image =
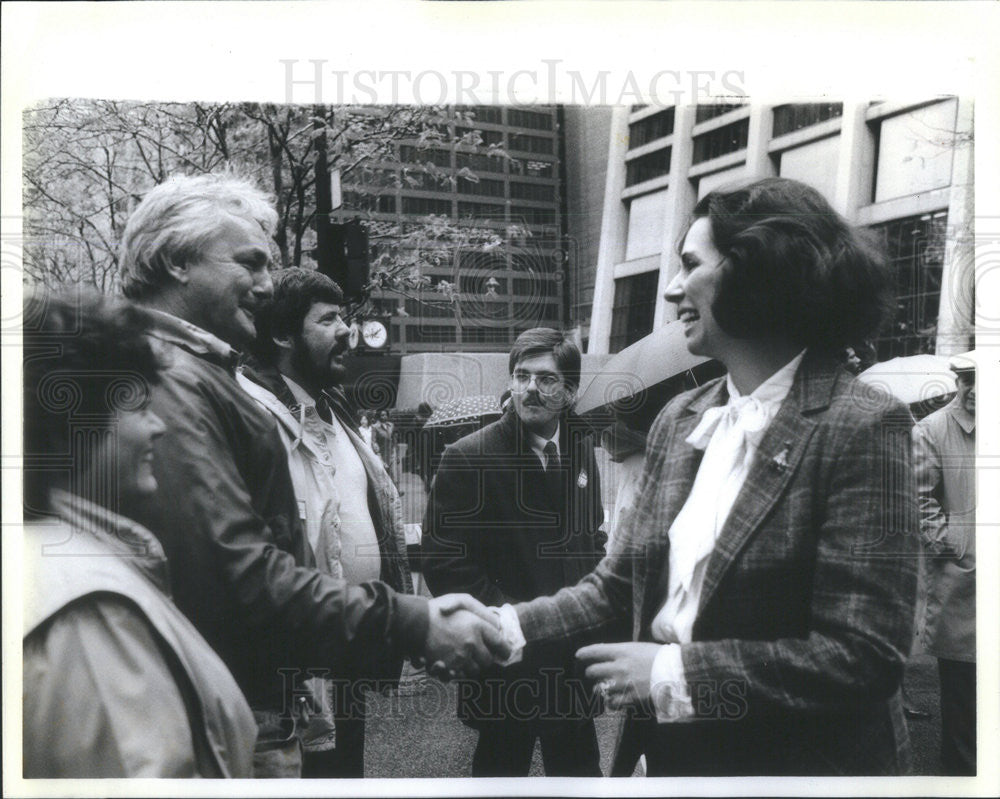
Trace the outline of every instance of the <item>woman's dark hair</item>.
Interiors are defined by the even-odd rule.
[[[888,321],[894,309],[894,288],[885,256],[866,231],[851,227],[816,190],[795,180],[769,177],[740,187],[719,189],[706,195],[694,208],[691,224],[702,217],[709,220],[714,246],[725,257],[719,287],[712,309],[718,324],[730,335],[741,338],[776,337],[832,352],[873,337]]]
[[[517,364],[523,359],[544,354],[552,354],[565,383],[575,388],[580,387],[581,355],[575,343],[563,333],[551,328],[540,327],[526,330],[517,337],[509,356],[508,372],[512,375]]]
[[[23,388],[25,509],[28,514],[45,511],[48,487],[64,484],[73,471],[88,468],[91,447],[100,442],[114,427],[120,413],[142,409],[149,402],[151,387],[158,383],[163,364],[145,335],[150,325],[148,314],[122,299],[111,298],[81,286],[55,294],[40,290],[27,294],[24,304],[23,343]]]
[[[272,341],[273,337],[297,336],[302,333],[303,322],[313,304],[319,302],[342,306],[344,298],[341,288],[329,277],[315,270],[296,267],[276,271],[273,275],[273,296],[255,314],[256,340],[252,350],[256,359],[266,365],[274,366],[277,355],[277,348]]]

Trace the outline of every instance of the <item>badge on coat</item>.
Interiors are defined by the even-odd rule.
[[[577,486],[582,489],[587,487],[588,483],[588,476],[585,470],[581,469],[577,479]]]

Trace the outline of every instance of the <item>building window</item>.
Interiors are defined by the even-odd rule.
[[[744,119],[700,135],[693,138],[693,163],[698,164],[728,154],[743,150],[747,147],[749,124],[749,119]]]
[[[510,187],[511,198],[517,199],[528,200],[542,202],[553,202],[555,199],[555,189],[553,185],[549,184],[540,184],[511,182]]]
[[[531,153],[550,154],[554,153],[554,139],[549,137],[543,137],[524,134],[509,133],[509,149]]]
[[[553,162],[530,160],[515,160],[511,162],[512,172],[522,175],[533,177],[551,178],[553,175]]]
[[[896,316],[889,331],[876,341],[878,360],[884,360],[894,357],[934,352],[939,308],[948,215],[945,210],[936,213],[906,218],[872,226],[871,230],[883,239],[896,280]]]
[[[413,215],[424,215],[433,214],[450,216],[452,211],[452,204],[450,200],[446,200],[420,197],[402,197],[402,213]]]
[[[410,145],[400,145],[400,160],[402,163],[425,164],[429,162],[441,167],[450,167],[451,163],[450,151],[431,148],[420,148]]]
[[[342,196],[345,209],[356,210],[380,213],[394,214],[396,210],[396,199],[394,195],[377,195],[350,189],[345,189]]]
[[[458,106],[455,110],[462,113],[471,111],[476,121],[494,124],[502,124],[502,109],[498,106]]]
[[[843,103],[831,103],[825,104],[815,103],[813,104],[790,104],[778,106],[773,110],[773,131],[772,135],[776,137],[838,117],[843,116]]]
[[[467,168],[474,172],[479,172],[484,171],[498,173],[504,172],[504,161],[502,157],[497,156],[493,157],[483,154],[460,153],[460,152],[456,154],[456,166],[460,169]]]
[[[469,201],[460,201],[458,204],[458,212],[460,218],[471,217],[478,219],[485,219],[503,221],[505,217],[505,211],[504,206],[494,204]]]
[[[455,343],[457,338],[456,331],[456,327],[452,326],[438,325],[421,325],[409,326],[407,334],[408,341],[412,343]]]
[[[558,284],[546,276],[541,275],[537,275],[532,278],[514,278],[512,282],[512,292],[514,296],[543,297],[555,297],[558,293]]]
[[[633,149],[658,139],[671,135],[674,128],[674,108],[670,108],[629,125],[629,133],[628,150]]]
[[[510,328],[506,326],[499,326],[497,327],[469,327],[463,328],[462,333],[463,343],[482,344],[501,344],[506,345],[510,344]]]
[[[512,205],[510,210],[512,222],[519,222],[530,225],[550,225],[555,224],[556,218],[556,211],[552,208],[537,208],[533,207]]]
[[[609,341],[609,352],[616,353],[652,332],[659,277],[659,270],[644,273],[615,280],[615,289],[611,330]]]
[[[463,178],[459,180],[457,185],[459,193],[468,194],[497,197],[504,198],[504,184],[502,180],[484,179],[480,179],[477,181],[473,181]]]
[[[481,146],[496,145],[501,145],[503,140],[503,133],[500,131],[470,128],[466,126],[456,126],[456,134],[459,136],[465,136],[474,132],[479,134],[482,141]]]
[[[553,117],[551,114],[532,111],[512,109],[508,109],[507,119],[509,125],[539,130],[545,130],[549,131],[553,129]]]
[[[373,315],[382,316],[391,316],[397,313],[401,300],[390,297],[372,298],[372,311]]]
[[[461,293],[475,295],[481,297],[487,296],[491,290],[495,296],[506,295],[507,291],[507,279],[494,277],[492,273],[482,270],[477,270],[470,275],[459,275],[459,289]],[[463,262],[463,268],[467,268]]]
[[[626,162],[626,187],[632,186],[660,176],[668,175],[670,170],[671,148],[666,147]]]
[[[724,103],[722,104],[706,104],[697,106],[695,116],[695,124],[697,124],[717,117],[748,104],[744,103]]]
[[[545,326],[560,327],[562,322],[559,312],[559,305],[550,303],[540,303],[534,299],[527,302],[513,303],[513,318],[520,325],[527,323],[525,329],[540,325]],[[517,330],[516,335],[523,331]]]
[[[431,318],[454,318],[454,308],[444,300],[443,295],[427,295],[427,299],[422,302],[416,299],[406,299],[404,307],[409,316],[416,319]]]

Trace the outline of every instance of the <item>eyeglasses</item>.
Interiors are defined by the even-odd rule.
[[[549,373],[539,374],[515,371],[511,380],[511,390],[515,393],[525,393],[533,380],[538,391],[543,394],[552,394],[559,390],[563,384],[562,378],[557,375]]]

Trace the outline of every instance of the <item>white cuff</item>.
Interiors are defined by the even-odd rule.
[[[510,648],[511,652],[510,656],[498,665],[508,666],[522,661],[523,652],[526,642],[516,612],[511,604],[506,604],[501,607],[491,609],[498,614],[500,625],[500,630],[504,640]]]
[[[650,675],[651,694],[659,723],[671,723],[691,720],[695,716],[685,677],[680,644],[665,644],[660,649],[653,662]]]

